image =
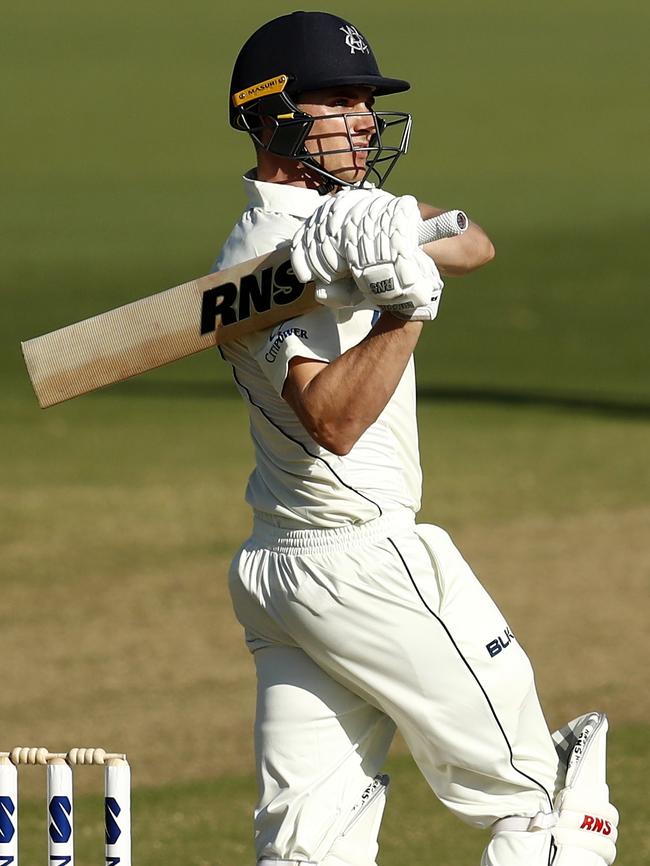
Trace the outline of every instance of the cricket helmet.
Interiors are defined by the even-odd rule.
[[[372,177],[380,187],[399,157],[407,150],[411,125],[410,115],[402,112],[367,111],[373,117],[375,133],[369,143],[362,147],[354,143],[348,119],[345,123],[349,147],[312,153],[304,147],[315,118],[296,107],[302,92],[346,86],[366,86],[372,88],[374,97],[409,90],[408,81],[383,76],[367,40],[352,24],[330,13],[297,11],[269,21],[256,31],[243,46],[235,62],[230,89],[229,111],[231,127],[249,133],[258,146],[272,153],[299,161],[325,178],[330,185],[354,185],[338,178],[324,169],[319,158],[334,153],[363,150],[368,153],[365,179]],[[350,118],[350,113],[327,116]]]

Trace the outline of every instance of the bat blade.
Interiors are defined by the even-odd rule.
[[[291,271],[286,248],[177,286],[22,343],[22,349],[30,380],[42,409],[142,373],[299,315],[317,306],[313,293],[313,284],[301,284]]]
[[[22,343],[21,347],[30,379],[42,409],[140,374],[204,350],[272,326],[316,308],[313,283],[302,284],[292,271],[288,247],[273,252],[144,298]],[[462,234],[468,226],[467,216],[461,211],[449,211],[420,223],[418,237],[421,244]]]

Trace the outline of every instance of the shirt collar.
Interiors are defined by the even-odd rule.
[[[252,169],[243,176],[244,187],[248,200],[247,209],[259,208],[263,210],[278,213],[286,213],[296,217],[308,218],[325,199],[317,190],[283,184],[258,181],[255,177],[255,169]]]

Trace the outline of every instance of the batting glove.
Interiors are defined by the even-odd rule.
[[[301,282],[315,281],[315,299],[324,305],[336,308],[358,305],[366,300],[364,296],[358,289],[350,274],[350,267],[344,253],[344,244],[342,236],[344,223],[351,209],[363,202],[367,203],[376,198],[387,201],[393,198],[390,194],[372,187],[347,188],[333,196],[328,196],[324,202],[301,226],[293,237],[291,248],[291,259],[294,272]]]
[[[435,263],[419,248],[417,233],[420,215],[416,200],[411,195],[398,198],[391,197],[387,200],[376,197],[369,201],[359,201],[347,214],[342,230],[345,256],[359,290],[377,307],[403,318],[423,321],[435,319],[443,284]]]

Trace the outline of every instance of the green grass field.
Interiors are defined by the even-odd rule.
[[[224,570],[250,524],[242,493],[251,462],[245,414],[220,358],[206,353],[95,395],[42,412],[37,407],[20,358],[19,341],[205,273],[242,205],[238,176],[251,166],[247,144],[226,126],[226,92],[233,58],[246,35],[269,15],[291,10],[254,3],[226,13],[213,2],[52,3],[39,1],[4,10],[0,69],[9,97],[1,174],[0,249],[2,254],[0,516],[3,676],[0,750],[17,744],[98,745],[128,751],[134,771],[134,861],[142,866],[179,861],[186,866],[245,866],[251,862],[253,670],[228,601]],[[390,191],[467,209],[493,236],[498,259],[481,273],[448,283],[440,316],[418,348],[421,438],[426,485],[421,518],[446,526],[501,606],[534,662],[550,726],[598,706],[610,714],[611,789],[621,811],[620,864],[638,866],[650,860],[647,837],[650,712],[647,678],[650,553],[650,389],[645,291],[648,270],[647,97],[647,8],[636,0],[526,4],[467,1],[364,3],[352,13],[339,3],[328,6],[365,30],[386,73],[411,79],[413,91],[385,104],[414,112],[413,148],[391,178]],[[382,836],[382,866],[421,863],[455,866],[477,863],[485,840],[442,811],[397,741],[388,768],[394,782]],[[95,864],[102,851],[97,775],[80,776],[77,837],[79,866]],[[36,770],[25,774],[22,837],[25,864],[45,856],[44,780]]]

